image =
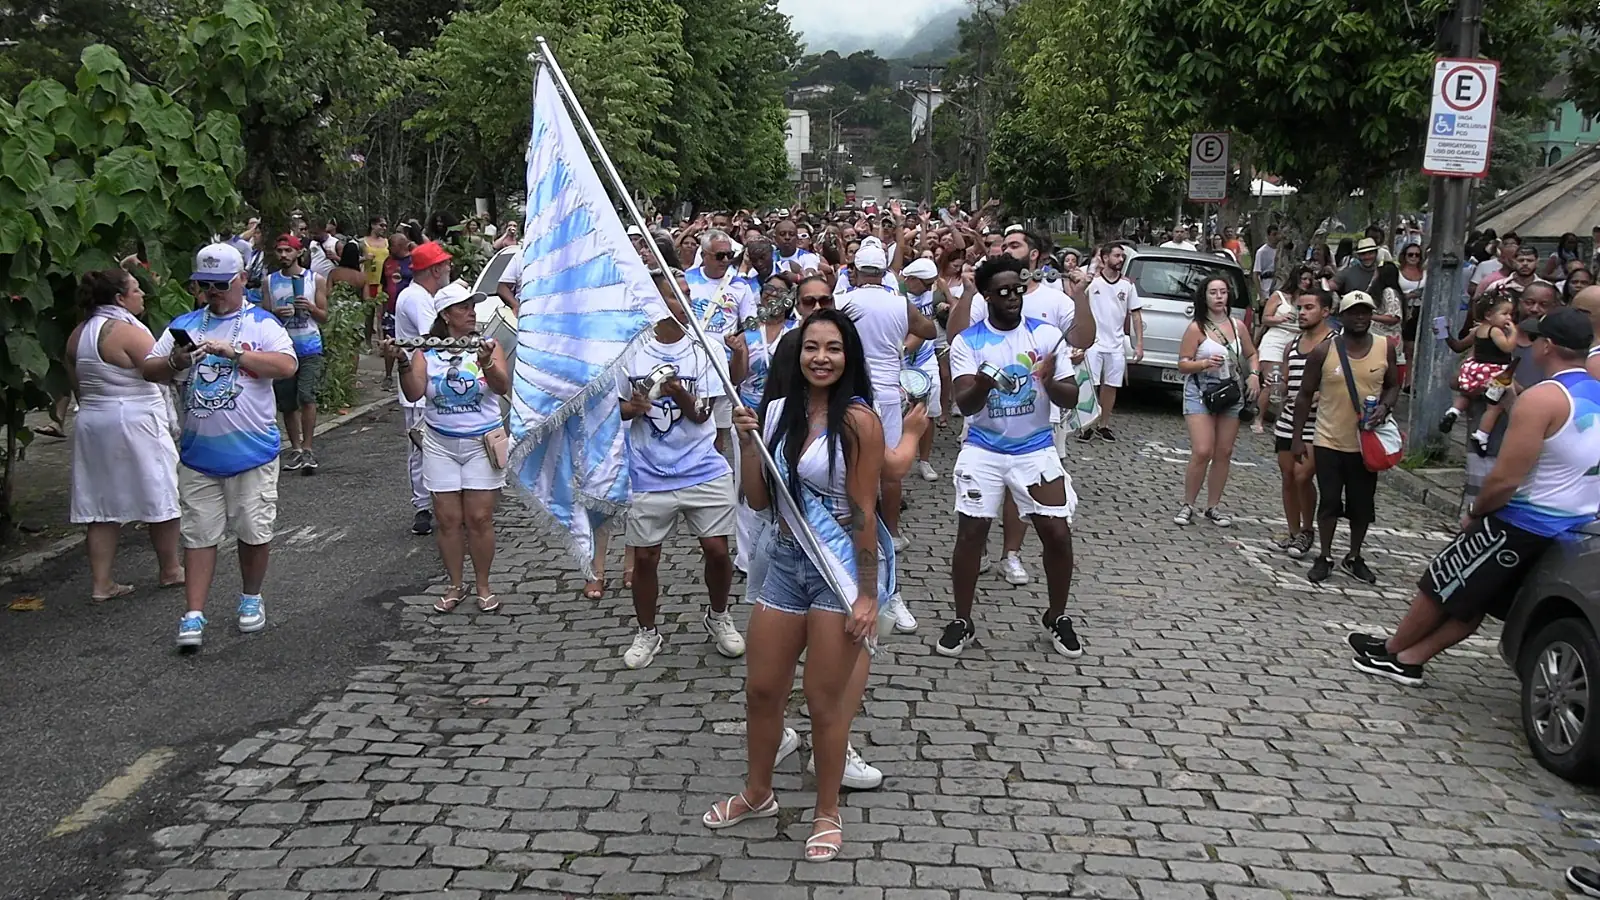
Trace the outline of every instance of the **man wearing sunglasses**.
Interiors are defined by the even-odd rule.
[[[711,229],[701,234],[699,253],[701,264],[683,273],[689,287],[690,313],[698,318],[709,339],[724,341],[726,354],[723,362],[734,384],[742,383],[748,371],[748,353],[743,334],[743,323],[755,315],[758,295],[747,279],[740,277],[734,264],[739,255],[729,234],[721,229]],[[727,433],[731,428],[731,399],[720,395],[714,402],[713,415],[717,432],[715,446],[720,453],[729,445]]]
[[[290,335],[269,311],[244,304],[244,260],[233,246],[219,243],[207,246],[198,253],[192,279],[206,306],[177,317],[156,343],[141,367],[145,380],[158,383],[175,382],[183,403],[178,484],[185,555],[187,611],[181,621],[176,643],[182,648],[195,649],[201,645],[205,621],[204,610],[216,567],[218,545],[229,530],[237,538],[242,584],[237,613],[240,632],[251,633],[265,628],[266,616],[260,591],[266,573],[275,520],[280,439],[274,401],[273,379],[293,377],[299,364]]]

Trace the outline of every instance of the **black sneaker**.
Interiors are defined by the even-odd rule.
[[[1086,428],[1077,434],[1077,440],[1082,443],[1089,443],[1095,438],[1095,430],[1091,428]]]
[[[1378,656],[1357,656],[1352,660],[1355,668],[1366,673],[1387,678],[1405,686],[1417,686],[1422,684],[1423,665],[1409,665],[1401,663],[1391,655],[1385,654]]]
[[[1333,566],[1330,558],[1318,556],[1307,576],[1309,581],[1314,584],[1319,584],[1325,581],[1331,576]]]
[[[413,534],[421,536],[430,535],[433,531],[433,518],[432,511],[427,509],[418,509],[414,517],[413,524],[411,529]]]
[[[318,471],[318,462],[312,450],[308,449],[302,452],[302,465],[301,470],[303,475],[312,476],[316,475]]]
[[[1352,632],[1347,635],[1347,641],[1352,649],[1357,655],[1367,657],[1380,657],[1387,656],[1388,652],[1385,638],[1375,636],[1357,632]]]
[[[1097,435],[1104,441],[1114,443],[1116,439],[1112,431],[1107,427],[1099,427],[1096,431]]]
[[[1044,626],[1056,651],[1066,657],[1075,659],[1082,656],[1084,652],[1080,642],[1073,629],[1070,617],[1061,614],[1053,622],[1045,621]]]
[[[1582,895],[1590,897],[1600,897],[1600,872],[1590,868],[1574,866],[1568,868],[1565,873],[1565,880],[1571,889]]]
[[[1441,433],[1448,434],[1454,427],[1459,417],[1459,411],[1452,409],[1446,412],[1442,418],[1438,426]]]
[[[945,627],[941,636],[935,646],[935,651],[942,655],[950,657],[959,656],[967,645],[975,638],[975,629],[970,620],[955,619]]]
[[[1344,558],[1341,563],[1341,567],[1348,575],[1368,584],[1376,584],[1378,579],[1362,558],[1358,556]]]

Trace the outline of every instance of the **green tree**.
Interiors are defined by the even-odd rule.
[[[1256,165],[1297,185],[1327,184],[1347,191],[1386,184],[1390,175],[1418,163],[1434,59],[1440,50],[1441,21],[1455,0],[1415,0],[1409,3],[1338,4],[1307,0],[1269,0],[1247,7],[1221,0],[1125,0],[1122,32],[1138,88],[1161,101],[1155,108],[1178,128],[1192,122],[1249,136],[1257,152]],[[1483,55],[1503,61],[1499,105],[1502,112],[1527,112],[1539,106],[1538,92],[1553,72],[1554,56],[1548,49],[1554,23],[1548,0],[1506,0],[1486,5]]]
[[[1565,32],[1563,69],[1567,83],[1564,99],[1570,100],[1586,115],[1600,115],[1600,6],[1581,0],[1552,0],[1557,20]]]
[[[1170,184],[1182,170],[1187,143],[1157,110],[1161,103],[1138,86],[1124,62],[1126,51],[1115,31],[1127,0],[1025,0],[1012,12],[1005,58],[1019,76],[1018,105],[1001,118],[991,163],[1006,199],[1037,216],[1074,208],[1104,226],[1148,211],[1162,184]]]
[[[46,408],[68,388],[63,360],[65,338],[77,322],[76,283],[81,272],[112,267],[140,242],[162,288],[157,313],[188,305],[182,286],[191,251],[208,239],[217,217],[233,213],[241,202],[234,184],[243,167],[239,121],[229,113],[214,110],[199,117],[161,90],[134,81],[116,52],[102,44],[85,47],[72,91],[53,79],[36,80],[21,92],[14,105],[0,98],[0,296],[11,300],[0,304],[0,411],[8,434],[4,488],[0,492],[0,538],[10,531],[10,489],[18,445],[30,439],[23,420],[29,410]]]

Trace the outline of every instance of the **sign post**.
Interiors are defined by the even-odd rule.
[[[1226,199],[1227,185],[1229,174],[1229,132],[1214,133],[1194,133],[1191,138],[1189,161],[1188,200],[1200,203],[1219,203]]]
[[[1499,63],[1491,60],[1441,58],[1435,62],[1428,132],[1422,170],[1426,174],[1435,176],[1481,178],[1488,174],[1495,114]]]

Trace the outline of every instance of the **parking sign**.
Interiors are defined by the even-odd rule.
[[[1482,177],[1487,174],[1491,152],[1497,88],[1498,62],[1489,60],[1440,58],[1436,60],[1428,132],[1422,170],[1425,174],[1458,177]]]

